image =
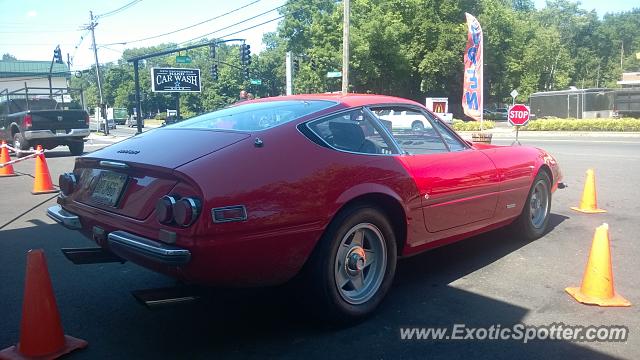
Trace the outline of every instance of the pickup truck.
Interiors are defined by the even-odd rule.
[[[74,156],[81,155],[84,150],[84,140],[90,134],[88,113],[84,110],[61,109],[60,105],[55,99],[47,98],[31,98],[26,97],[14,99],[6,98],[0,100],[0,140],[5,140],[19,150],[27,150],[40,144],[44,149],[51,149],[61,145],[66,145]],[[25,154],[17,153],[18,157]]]

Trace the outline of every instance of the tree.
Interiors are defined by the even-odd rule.
[[[6,53],[2,55],[2,61],[14,61],[18,60],[15,56],[9,53]]]

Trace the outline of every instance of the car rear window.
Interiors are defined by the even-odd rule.
[[[217,111],[200,115],[178,123],[167,126],[169,128],[210,129],[221,129],[245,131],[254,131],[268,129],[336,105],[336,102],[320,100],[307,101],[297,100],[295,101],[278,101],[262,102],[243,104],[230,107]]]

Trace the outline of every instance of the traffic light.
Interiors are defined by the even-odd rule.
[[[241,63],[246,66],[250,65],[251,63],[251,56],[250,45],[246,44],[242,44],[240,47],[240,51]]]
[[[211,44],[209,48],[209,50],[210,58],[213,59],[216,57],[216,49],[215,44]]]
[[[295,72],[298,72],[300,68],[299,59],[295,58],[294,57],[293,63],[293,67]]]
[[[216,64],[212,64],[211,67],[211,75],[213,80],[216,81],[218,80],[218,65]]]
[[[314,59],[311,59],[310,61],[310,65],[313,71],[316,71],[318,67],[317,68],[317,64]]]
[[[59,46],[54,49],[54,53],[53,58],[54,58],[54,62],[60,64],[64,64]]]
[[[245,79],[248,80],[250,79],[250,76],[249,69],[245,67],[243,70]]]

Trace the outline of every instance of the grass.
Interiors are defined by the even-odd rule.
[[[598,119],[543,119],[530,121],[527,126],[520,130],[533,131],[605,131],[628,132],[640,132],[640,119],[628,118],[619,119],[602,118]]]
[[[467,122],[460,120],[454,119],[453,126],[454,130],[459,131],[480,131],[480,121],[471,121]],[[492,120],[483,120],[483,126],[485,130],[494,128],[495,124]]]

